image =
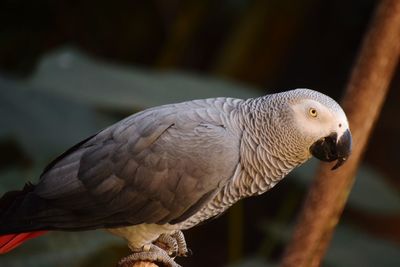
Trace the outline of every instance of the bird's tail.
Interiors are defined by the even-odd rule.
[[[47,231],[30,231],[26,232],[20,227],[15,219],[18,216],[20,208],[24,201],[27,195],[33,190],[34,186],[28,183],[22,190],[16,191],[11,191],[5,194],[0,200],[0,254],[6,253],[20,245],[27,240],[41,235]]]
[[[42,235],[48,231],[35,231],[33,232],[23,233],[13,234],[9,234],[0,236],[0,254],[4,254],[12,250],[20,245],[24,242],[28,240],[39,236]]]

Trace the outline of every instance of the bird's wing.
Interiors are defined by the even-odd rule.
[[[232,175],[239,160],[239,147],[240,137],[224,125],[224,115],[221,110],[194,102],[148,110],[132,116],[108,128],[65,153],[47,168],[34,192],[48,202],[49,207],[39,212],[31,218],[56,229],[87,229],[101,227],[112,227],[145,223],[176,223],[184,220],[200,209],[204,203],[214,196]]]

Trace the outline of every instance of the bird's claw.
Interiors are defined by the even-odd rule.
[[[177,256],[179,250],[177,240],[170,235],[164,234],[163,234],[159,236],[159,237],[155,242],[154,240],[153,244],[164,250],[169,256],[173,258]]]
[[[169,256],[173,257],[173,258],[177,256],[182,257],[187,257],[192,255],[193,254],[191,250],[187,248],[186,242],[183,234],[182,231],[176,231],[172,235],[162,234],[155,242],[154,240],[154,245],[155,245],[164,250],[168,253]]]
[[[157,240],[152,243],[144,245],[140,250],[134,250],[134,253],[120,260],[117,267],[130,267],[136,262],[140,261],[144,261],[155,262],[161,264],[166,267],[182,267],[174,261],[175,256],[186,257],[190,256],[193,254],[191,250],[187,248],[186,242],[183,234],[181,231],[177,231],[170,235],[166,234],[162,234]]]

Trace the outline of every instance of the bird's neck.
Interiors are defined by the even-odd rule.
[[[240,163],[242,171],[237,183],[241,189],[241,195],[249,196],[263,193],[272,187],[297,166],[303,163],[308,159],[308,155],[301,151],[301,147],[295,142],[289,142],[290,138],[287,138],[286,128],[281,128],[276,121],[274,114],[275,110],[260,110],[257,106],[257,101],[251,105],[247,105],[244,111],[243,121],[242,125],[246,125],[242,130],[242,135],[240,149]],[[264,102],[269,99],[263,99]],[[273,105],[265,105],[268,107]]]
[[[242,170],[241,177],[238,177],[240,185],[239,186],[242,190],[241,195],[249,196],[262,194],[273,187],[291,171],[297,166],[304,162],[297,159],[287,158],[275,151],[276,147],[269,146],[260,141],[249,138],[243,138],[241,145],[241,157],[240,162]],[[249,133],[244,133],[245,137]]]

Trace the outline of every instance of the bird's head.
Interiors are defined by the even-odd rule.
[[[297,133],[297,138],[303,138],[302,142],[307,150],[307,153],[323,161],[331,162],[337,160],[337,162],[332,169],[340,167],[348,158],[351,152],[352,146],[352,139],[346,115],[340,106],[333,99],[321,93],[307,89],[299,89],[291,91],[295,96],[293,101],[289,101],[290,112],[296,125]]]

